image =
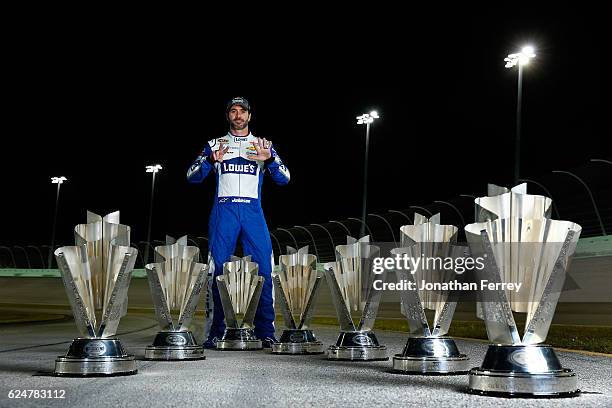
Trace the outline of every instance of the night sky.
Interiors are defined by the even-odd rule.
[[[384,211],[456,198],[460,194],[484,195],[487,181],[508,186],[512,183],[517,71],[504,68],[503,58],[527,43],[534,45],[538,57],[524,70],[522,176],[545,180],[553,169],[582,169],[591,158],[610,158],[609,94],[606,90],[610,68],[603,63],[610,50],[607,26],[596,11],[527,17],[502,18],[502,14],[439,17],[436,13],[401,16],[389,10],[345,24],[323,17],[302,26],[285,21],[263,34],[254,27],[212,35],[196,30],[163,31],[131,30],[80,35],[61,26],[23,47],[10,63],[13,70],[3,139],[5,156],[0,164],[4,180],[0,245],[49,244],[56,193],[50,176],[66,176],[69,180],[61,189],[56,244],[71,244],[74,225],[84,221],[86,209],[102,214],[120,209],[122,222],[132,226],[132,241],[146,240],[151,178],[144,165],[160,163],[164,168],[156,180],[153,238],[162,240],[165,235],[205,235],[214,189],[213,177],[198,185],[187,184],[184,173],[208,140],[226,133],[225,101],[239,95],[248,98],[254,108],[251,131],[272,141],[291,173],[290,185],[278,188],[269,178],[263,188],[263,204],[270,229],[360,216],[365,127],[355,125],[355,116],[375,108],[382,117],[372,126],[370,150],[369,210]],[[612,167],[600,166],[589,180],[599,191],[609,183]],[[558,196],[584,195],[579,184],[562,178]]]

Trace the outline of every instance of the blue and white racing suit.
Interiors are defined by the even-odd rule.
[[[268,172],[276,184],[284,185],[289,182],[290,174],[273,148],[271,148],[272,155],[266,162],[249,160],[249,156],[257,153],[252,144],[257,138],[251,134],[247,136],[235,136],[230,133],[222,137],[209,141],[187,172],[188,181],[192,183],[201,183],[213,170],[217,179],[215,199],[209,220],[209,253],[214,261],[213,282],[212,288],[214,305],[212,326],[208,338],[221,338],[225,328],[224,317],[217,285],[216,276],[223,274],[223,263],[229,261],[235,250],[237,239],[240,238],[244,255],[252,255],[252,260],[259,265],[259,275],[264,277],[264,283],[254,323],[256,335],[262,340],[274,336],[274,311],[271,274],[274,261],[269,233],[261,205],[261,195],[264,173]],[[229,148],[223,156],[223,162],[212,162],[212,152],[219,149],[220,144]]]

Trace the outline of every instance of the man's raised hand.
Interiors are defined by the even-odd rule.
[[[259,161],[264,161],[268,159],[272,156],[271,148],[273,143],[264,138],[256,138],[256,141],[251,142],[256,151],[256,154],[247,156],[252,160]]]
[[[212,152],[212,153],[211,157],[213,161],[222,162],[223,162],[223,155],[229,150],[229,146],[223,147],[225,146],[221,143],[218,150]]]

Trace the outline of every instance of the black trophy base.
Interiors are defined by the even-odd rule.
[[[356,331],[354,332],[341,332],[335,345],[329,346],[327,353],[327,360],[346,361],[387,361],[388,359],[386,346],[380,345],[374,333],[370,331]]]
[[[464,354],[460,353],[453,339],[449,337],[433,337],[429,338],[421,337],[410,337],[402,353],[398,354],[393,357],[393,370],[398,373],[407,374],[434,375],[468,374],[469,369],[468,363],[470,359]]]
[[[108,338],[77,338],[72,343],[67,354],[56,359],[54,375],[59,376],[75,376],[79,377],[132,375],[137,373],[135,360],[133,355],[128,355],[118,339]]]
[[[255,335],[253,329],[241,328],[240,329],[234,328],[226,328],[223,336],[216,344],[216,349],[222,351],[238,351],[259,350],[263,349],[262,342]]]
[[[323,343],[317,340],[312,330],[304,329],[285,329],[282,334],[279,342],[272,344],[271,348],[273,354],[297,355],[312,354],[324,354],[324,347]]]
[[[156,336],[153,345],[146,346],[144,359],[151,360],[178,361],[189,360],[200,360],[205,359],[204,352],[204,348],[198,344],[190,331],[184,331],[180,332],[174,331],[161,331]]]
[[[577,385],[577,376],[573,371],[562,367],[552,347],[545,345],[489,345],[488,349],[481,367],[473,368],[469,373],[469,392],[482,395],[510,397],[570,397],[577,396],[580,392]]]

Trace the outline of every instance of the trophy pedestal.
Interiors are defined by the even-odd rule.
[[[474,394],[513,397],[569,397],[578,395],[580,391],[577,386],[577,376],[571,369],[563,369],[553,349],[546,345],[489,345],[482,366],[471,370],[469,374],[469,391]]]
[[[393,357],[393,370],[399,373],[412,374],[466,374],[469,370],[468,364],[469,358],[464,354],[460,353],[453,339],[449,337],[410,337],[402,353],[398,354]]]
[[[324,353],[324,344],[316,339],[312,330],[298,329],[287,329],[284,330],[278,343],[274,343],[271,348],[273,354],[320,354]]]
[[[145,354],[144,358],[148,360],[164,360],[168,361],[179,360],[200,360],[205,359],[203,346],[198,345],[190,331],[161,331],[156,335],[153,345],[147,346],[145,350]]]
[[[67,354],[56,359],[54,375],[59,376],[104,376],[127,375],[137,374],[137,372],[134,356],[126,353],[118,339],[106,338],[77,338],[72,343]]]
[[[263,348],[262,343],[255,335],[253,329],[243,328],[238,329],[236,328],[226,328],[223,337],[216,344],[216,350],[231,350],[235,351],[254,350],[260,350]]]
[[[355,331],[353,332],[341,332],[335,345],[329,346],[327,357],[328,360],[357,361],[387,361],[388,359],[386,346],[380,345],[374,333],[370,331]]]

